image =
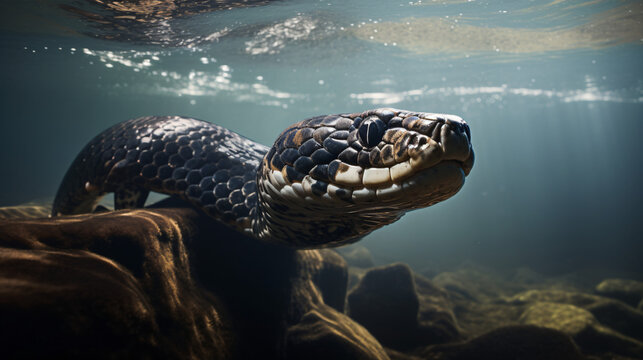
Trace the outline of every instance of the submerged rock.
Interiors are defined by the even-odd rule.
[[[588,311],[603,325],[605,325],[625,335],[636,339],[643,338],[643,313],[631,307],[620,301],[589,294],[573,291],[553,290],[545,289],[541,290],[533,289],[516,295],[508,299],[508,303],[519,305],[547,302],[554,303],[573,305]]]
[[[576,291],[572,291],[553,289],[532,289],[517,294],[511,297],[506,300],[509,304],[520,305],[538,302],[547,302],[569,304],[582,307],[594,304],[603,300],[601,297]]]
[[[637,339],[643,339],[643,312],[633,308],[619,301],[609,299],[584,307],[590,311],[599,322],[627,336]]]
[[[259,243],[230,230],[191,208],[161,208],[155,209],[122,211],[55,218],[16,221],[0,220],[0,307],[0,331],[3,335],[3,355],[11,359],[18,355],[31,358],[162,358],[173,359],[196,358],[296,358],[305,353],[331,353],[339,357],[350,358],[357,354],[366,359],[387,359],[386,354],[377,341],[361,326],[342,313],[347,283],[346,263],[335,252],[310,250],[300,251]]]
[[[453,310],[454,306],[450,300],[447,291],[436,285],[430,280],[416,273],[414,277],[420,305],[418,313],[418,319],[420,338],[425,340],[423,345],[431,343],[443,343],[460,340],[462,337],[461,330]]]
[[[460,335],[456,320],[445,297],[445,291],[432,284],[430,280],[414,275],[410,268],[404,264],[394,264],[382,267],[374,268],[366,273],[356,287],[348,295],[348,311],[351,317],[364,326],[385,346],[398,350],[406,350],[416,347],[434,343],[441,343],[459,339]]]
[[[0,331],[3,335],[3,354],[9,358],[16,356],[33,358],[58,357],[112,358],[117,357],[163,357],[167,358],[204,357],[223,358],[232,352],[232,344],[224,339],[232,337],[213,296],[194,282],[185,241],[195,234],[190,222],[195,215],[185,210],[152,212],[140,211],[15,222],[0,221],[0,283]],[[176,223],[183,217],[190,218],[181,227]]]
[[[587,353],[614,353],[626,356],[643,357],[643,343],[619,333],[605,326],[601,325],[589,311],[572,305],[546,302],[537,302],[528,307],[523,313],[519,320],[523,324],[540,326],[560,331],[572,337],[577,344]]]
[[[374,266],[374,261],[370,251],[365,247],[361,245],[351,245],[342,247],[337,250],[341,256],[345,259],[348,265],[352,267],[365,268],[369,268]]]
[[[227,229],[191,208],[166,208],[110,212],[48,219],[0,220],[0,331],[3,335],[3,355],[8,357],[173,358],[349,359],[481,359],[580,359],[578,347],[593,358],[643,358],[643,313],[619,300],[588,293],[523,269],[506,277],[470,265],[429,279],[414,273],[406,264],[395,264],[371,269],[348,267],[345,260],[334,250],[295,250],[264,244]],[[29,208],[4,213],[30,218],[45,213]],[[348,278],[357,283],[346,297]],[[352,319],[343,314],[345,304]]]
[[[643,282],[633,280],[619,279],[607,279],[596,285],[595,292],[600,295],[617,299],[636,307],[643,299]]]
[[[533,326],[512,325],[496,329],[463,343],[439,345],[430,346],[421,352],[422,358],[427,359],[454,360],[484,359],[505,360],[540,360],[544,359],[553,360],[581,360],[585,359],[569,336],[555,330]]]
[[[527,270],[523,269],[505,278],[483,269],[468,266],[453,272],[439,274],[434,279],[434,283],[444,286],[455,313],[462,334],[467,337],[478,336],[492,329],[519,323],[550,327],[559,331],[564,331],[563,326],[577,326],[582,330],[566,332],[573,338],[584,353],[594,356],[609,358],[616,356],[638,357],[641,335],[641,312],[620,301],[584,292],[572,282],[538,276]]]
[[[388,359],[388,356],[380,344],[369,333],[366,329],[354,322],[346,320],[344,315],[327,306],[322,305],[310,311],[304,315],[299,323],[289,328],[286,336],[288,357],[294,359],[318,359],[322,360],[331,359]]]
[[[346,299],[348,279],[348,269],[346,263],[343,258],[333,251],[328,249],[323,249],[318,251],[323,259],[319,271],[314,272],[313,280],[321,292],[324,303],[328,305],[341,313],[344,313]]]
[[[348,295],[348,314],[355,320],[366,327],[383,345],[398,349],[403,349],[411,347],[417,344],[416,334],[418,323],[417,319],[419,307],[419,302],[411,270],[406,264],[394,264],[388,266],[375,268],[366,273],[359,283]]]
[[[442,272],[433,278],[434,283],[448,291],[454,299],[458,299],[467,301],[484,302],[494,300],[501,296],[505,296],[526,289],[526,285],[522,283],[516,283],[508,281],[499,274],[488,269],[472,265],[466,265],[461,268],[451,272]]]
[[[468,338],[479,336],[493,329],[515,323],[522,310],[517,306],[503,303],[501,299],[506,296],[525,289],[524,285],[507,281],[498,274],[478,266],[467,265],[455,271],[441,273],[433,278],[433,283],[445,290],[450,301],[462,335]]]
[[[349,267],[349,277],[348,288],[351,289],[353,288],[360,282],[363,277],[368,271],[368,269],[361,268],[355,267]]]

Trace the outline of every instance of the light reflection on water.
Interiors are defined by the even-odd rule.
[[[566,90],[562,91],[531,88],[513,88],[503,84],[499,86],[489,86],[469,87],[465,86],[432,88],[426,87],[399,92],[384,92],[352,93],[350,98],[357,99],[359,104],[368,103],[375,105],[390,106],[409,100],[418,101],[427,97],[436,97],[441,98],[454,96],[462,99],[475,96],[475,101],[479,101],[481,95],[489,99],[491,103],[498,101],[507,96],[540,97],[548,99],[557,99],[565,103],[574,102],[591,102],[598,101],[622,103],[643,103],[643,96],[633,97],[628,97],[629,94],[621,95],[616,91],[610,90],[602,91],[595,85],[595,81],[588,75],[586,79],[586,87],[582,89]],[[639,95],[643,92],[639,89]]]

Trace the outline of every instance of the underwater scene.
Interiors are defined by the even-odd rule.
[[[9,358],[320,359],[643,359],[643,141],[643,2],[632,0],[443,1],[289,0],[26,0],[0,2],[0,174],[0,352]]]

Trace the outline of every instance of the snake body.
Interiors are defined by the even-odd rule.
[[[386,109],[371,110],[360,113],[317,116],[294,124],[281,133],[272,147],[267,147],[212,123],[178,116],[137,118],[117,124],[101,133],[86,145],[67,171],[54,201],[52,216],[92,212],[101,197],[110,192],[115,194],[115,209],[142,207],[150,191],[176,196],[188,201],[212,217],[259,240],[301,248],[336,246],[355,241],[372,231],[396,220],[409,210],[428,206],[451,197],[460,189],[473,165],[473,153],[469,126],[457,116]]]

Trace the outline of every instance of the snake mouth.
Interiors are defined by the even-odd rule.
[[[449,160],[444,160],[433,166],[420,170],[399,183],[395,183],[386,188],[378,189],[376,192],[378,202],[385,204],[393,203],[400,207],[408,210],[430,206],[437,203],[445,200],[456,194],[465,183],[465,178],[471,169],[473,161],[473,154],[467,161]]]
[[[366,187],[353,190],[352,199],[354,203],[371,203],[377,207],[386,208],[393,205],[397,208],[410,210],[429,206],[445,200],[457,193],[464,184],[466,178],[473,166],[474,160],[474,154],[471,148],[465,160],[454,159],[441,160],[436,163],[426,162],[417,166],[412,173],[385,186],[381,186],[375,189]]]

